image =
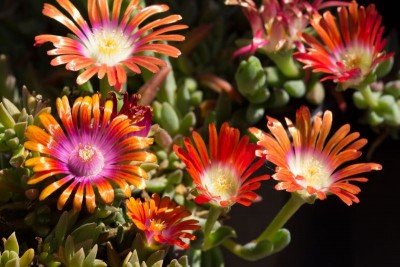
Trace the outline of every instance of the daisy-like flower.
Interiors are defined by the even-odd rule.
[[[358,176],[362,173],[374,170],[381,170],[381,165],[376,163],[366,163],[348,164],[361,156],[360,149],[367,143],[367,139],[359,139],[359,132],[350,133],[350,124],[343,126],[328,138],[332,124],[332,114],[329,110],[317,115],[312,123],[310,112],[307,107],[303,106],[296,113],[296,125],[286,118],[286,123],[293,141],[292,147],[291,140],[282,124],[276,119],[268,117],[267,127],[272,133],[268,134],[256,128],[250,128],[250,132],[256,136],[259,140],[258,144],[266,149],[257,151],[258,155],[265,158],[276,165],[276,172],[272,177],[279,182],[276,186],[276,190],[284,190],[298,193],[305,201],[312,201],[316,199],[325,199],[329,193],[336,195],[348,205],[360,202],[356,195],[360,192],[360,188],[349,182],[366,182],[367,178]]]
[[[329,1],[322,3],[322,0],[316,0],[311,4],[304,0],[262,0],[260,7],[258,9],[253,0],[226,0],[224,4],[231,5],[240,5],[250,24],[253,34],[253,39],[251,44],[241,48],[235,52],[234,57],[243,54],[252,54],[258,49],[268,54],[279,52],[287,51],[291,52],[297,45],[301,45],[300,40],[298,36],[298,32],[303,32],[308,25],[310,16],[319,9],[332,6],[343,5],[344,3],[340,1]]]
[[[75,6],[68,0],[57,0],[58,4],[67,12],[69,16],[65,15],[53,5],[44,3],[43,14],[56,20],[67,27],[75,35],[73,38],[47,34],[35,36],[35,46],[48,42],[54,43],[55,49],[49,50],[48,55],[56,56],[51,62],[52,66],[66,64],[66,69],[73,71],[85,70],[77,76],[77,84],[82,84],[86,82],[97,73],[99,79],[107,76],[109,84],[120,91],[127,78],[127,70],[137,73],[141,72],[140,66],[155,73],[159,70],[159,66],[166,66],[165,62],[155,57],[143,55],[142,52],[151,51],[173,57],[180,56],[180,51],[171,45],[155,42],[174,41],[183,41],[184,36],[176,34],[168,34],[172,31],[188,28],[186,25],[169,25],[181,19],[180,15],[172,15],[147,23],[148,18],[159,13],[165,12],[170,8],[166,5],[152,5],[144,8],[140,7],[140,0],[131,0],[122,14],[122,0],[112,0],[112,9],[109,9],[109,0],[88,0],[87,8],[90,24],[86,21]]]
[[[387,40],[381,38],[385,28],[381,25],[382,19],[376,9],[374,4],[370,4],[366,9],[358,4],[353,0],[348,7],[338,7],[338,20],[328,11],[321,15],[315,14],[312,18],[310,23],[320,38],[322,42],[311,36],[305,33],[301,33],[302,41],[310,47],[305,51],[301,51],[294,54],[294,57],[299,61],[305,64],[304,68],[312,68],[313,72],[321,72],[329,75],[324,77],[320,80],[322,81],[330,79],[340,84],[343,89],[360,85],[379,63],[392,56],[393,53],[386,54],[383,50]]]
[[[128,92],[123,94],[123,102],[122,107],[118,110],[118,98],[115,93],[112,93],[111,98],[113,101],[113,112],[110,118],[113,118],[121,114],[126,115],[134,124],[134,125],[142,127],[142,130],[136,132],[132,135],[146,137],[150,131],[152,118],[152,108],[148,105],[143,106],[138,103],[141,98],[141,94],[134,94],[129,98]]]
[[[35,174],[29,179],[28,184],[36,184],[44,180],[51,180],[50,184],[41,192],[39,199],[43,200],[62,187],[62,192],[58,200],[58,209],[62,209],[74,190],[73,210],[80,211],[84,197],[85,199],[87,210],[92,213],[96,206],[96,200],[98,196],[104,203],[109,204],[114,200],[114,187],[119,186],[127,198],[131,195],[130,185],[143,189],[145,185],[143,178],[148,178],[147,173],[139,167],[142,162],[152,162],[156,161],[155,155],[145,150],[153,143],[153,139],[135,136],[135,132],[141,131],[141,127],[133,125],[132,121],[127,116],[122,114],[112,118],[113,102],[107,99],[104,105],[100,104],[100,94],[95,94],[91,97],[78,97],[71,108],[67,96],[57,99],[56,104],[59,117],[61,121],[61,126],[51,114],[43,113],[38,116],[45,130],[34,125],[27,127],[25,148],[40,153],[40,155],[27,160],[25,166],[32,167]],[[49,179],[57,174],[57,179]]]
[[[214,123],[209,125],[209,153],[201,136],[194,130],[192,134],[193,142],[189,138],[185,138],[184,143],[186,150],[176,145],[173,148],[178,157],[186,164],[187,170],[193,180],[197,190],[198,196],[194,199],[199,205],[208,202],[215,206],[228,207],[236,203],[248,206],[256,199],[257,194],[252,191],[260,188],[260,181],[269,179],[270,175],[262,175],[251,178],[249,177],[262,166],[265,161],[262,159],[255,161],[257,145],[249,143],[249,136],[243,136],[240,140],[240,133],[238,129],[229,126],[227,122],[222,125],[218,136]]]
[[[193,240],[196,238],[190,231],[199,229],[198,221],[194,219],[186,219],[192,214],[184,206],[178,206],[168,197],[163,197],[160,201],[160,197],[156,194],[153,194],[151,199],[147,199],[143,202],[139,199],[135,199],[132,197],[126,201],[127,209],[127,213],[138,228],[145,233],[146,239],[149,246],[153,247],[157,247],[160,245],[176,245],[187,250],[190,246],[181,239],[186,239]]]

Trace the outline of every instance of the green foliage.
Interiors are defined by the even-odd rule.
[[[20,251],[19,250],[19,245],[14,231],[8,238],[8,239],[3,238],[3,244],[4,248],[3,252],[0,252],[0,267],[12,267],[16,266],[21,267],[26,267],[30,266],[34,258],[35,253],[33,249],[31,248],[25,251],[21,257],[19,255]]]

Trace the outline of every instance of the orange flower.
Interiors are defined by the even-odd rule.
[[[56,20],[67,27],[75,35],[73,38],[46,34],[35,37],[35,45],[40,45],[46,42],[52,42],[56,49],[48,50],[48,55],[56,56],[51,62],[52,66],[66,64],[66,69],[73,71],[85,69],[77,78],[77,83],[82,84],[88,81],[96,73],[101,80],[106,74],[110,86],[114,86],[119,92],[127,79],[127,69],[135,73],[141,73],[139,66],[156,73],[160,66],[166,66],[165,62],[155,57],[143,55],[142,52],[151,51],[174,57],[180,56],[180,51],[174,47],[166,44],[154,42],[161,41],[182,41],[185,37],[175,34],[165,34],[173,31],[188,28],[184,25],[174,25],[166,26],[181,19],[180,15],[172,15],[141,25],[146,20],[153,15],[166,11],[170,8],[166,5],[153,5],[143,8],[139,6],[139,0],[131,0],[122,15],[122,0],[114,0],[111,11],[108,0],[88,0],[88,15],[90,24],[83,18],[75,6],[68,0],[57,0],[60,6],[71,16],[72,20],[65,15],[54,6],[50,4],[44,4],[43,14]]]
[[[238,203],[248,206],[255,200],[257,196],[253,191],[260,187],[260,181],[269,179],[269,175],[261,175],[253,178],[249,178],[257,169],[263,165],[263,159],[259,160],[252,164],[255,158],[256,145],[249,143],[249,136],[244,136],[239,140],[240,134],[239,130],[228,126],[228,123],[224,123],[221,128],[219,136],[218,137],[214,124],[209,124],[209,144],[210,154],[208,154],[204,141],[195,130],[192,135],[194,143],[188,138],[185,139],[184,144],[187,151],[176,145],[173,148],[178,157],[186,164],[187,170],[193,179],[198,195],[195,200],[199,205],[210,201],[213,205],[226,207]]]
[[[312,68],[314,72],[320,72],[329,74],[320,81],[331,79],[335,82],[340,83],[343,89],[360,85],[379,63],[392,56],[393,53],[387,54],[383,51],[386,41],[382,36],[384,29],[381,25],[382,18],[379,16],[374,4],[370,4],[366,9],[362,6],[358,7],[356,2],[352,1],[348,7],[338,7],[339,20],[337,22],[335,17],[328,11],[324,13],[322,17],[318,14],[314,15],[310,23],[313,27],[322,41],[322,43],[310,35],[305,33],[301,33],[302,41],[309,46],[307,52],[303,51],[293,54],[296,59],[305,64],[305,68]]]
[[[276,165],[276,172],[272,177],[279,182],[276,186],[276,190],[285,190],[289,192],[295,192],[308,201],[312,201],[316,198],[325,199],[328,194],[335,194],[348,205],[360,202],[356,196],[360,191],[359,187],[349,183],[354,181],[361,182],[367,182],[366,178],[357,175],[374,170],[381,170],[381,164],[369,163],[348,164],[344,167],[338,168],[342,165],[360,157],[362,153],[358,151],[367,143],[367,139],[358,139],[360,134],[356,132],[349,134],[350,128],[349,123],[343,126],[329,138],[327,138],[332,124],[332,115],[331,111],[325,111],[323,115],[318,114],[312,123],[309,109],[303,105],[296,113],[296,125],[286,118],[286,124],[293,140],[293,147],[285,129],[280,122],[275,119],[268,117],[267,127],[271,131],[272,135],[266,133],[256,128],[251,128],[250,132],[256,136],[259,140],[258,144],[266,150],[257,150],[258,156],[264,156],[269,161]]]
[[[35,173],[27,183],[35,184],[59,174],[64,174],[62,178],[50,183],[41,193],[39,197],[41,201],[61,187],[62,193],[58,200],[58,209],[62,209],[74,190],[73,209],[79,212],[84,196],[88,211],[93,212],[96,206],[96,195],[93,188],[97,188],[98,194],[104,203],[109,204],[114,200],[113,184],[119,186],[128,198],[131,194],[130,183],[138,188],[144,188],[145,184],[143,179],[148,177],[146,172],[138,166],[143,162],[153,162],[157,159],[154,154],[144,151],[153,143],[153,139],[149,138],[136,136],[135,133],[140,131],[142,127],[133,125],[132,121],[127,116],[122,114],[112,118],[113,105],[112,100],[106,101],[104,105],[100,105],[100,94],[95,94],[91,97],[79,97],[74,103],[71,110],[67,97],[58,98],[56,104],[58,113],[65,131],[51,114],[44,113],[38,116],[45,129],[32,125],[27,128],[26,135],[27,140],[24,145],[29,150],[41,153],[41,155],[27,160],[25,166],[32,167]]]
[[[163,197],[160,201],[160,197],[156,194],[153,194],[151,199],[147,199],[143,202],[139,199],[135,199],[132,197],[126,201],[128,212],[127,212],[137,227],[145,233],[147,242],[150,246],[160,244],[176,245],[187,250],[190,246],[181,239],[185,238],[192,240],[196,239],[194,235],[185,231],[191,231],[199,229],[198,220],[190,219],[184,220],[192,214],[182,206],[177,206],[175,202],[171,201],[169,197]]]

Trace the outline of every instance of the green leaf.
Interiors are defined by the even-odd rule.
[[[86,257],[83,261],[82,267],[92,267],[94,262],[96,258],[98,248],[97,243],[90,251]]]
[[[20,267],[21,265],[20,266],[18,258],[14,258],[10,260],[3,266],[8,267]]]
[[[190,98],[191,98],[189,90],[185,83],[177,90],[177,101],[176,103],[177,107],[181,113],[181,114],[185,114],[189,111],[190,103]]]
[[[181,121],[180,129],[179,132],[185,136],[189,134],[189,133],[195,125],[196,123],[196,115],[191,111],[185,115]]]
[[[73,237],[75,244],[81,243],[81,242],[89,240],[92,240],[92,242],[95,242],[100,234],[100,229],[97,225],[96,223],[88,223],[80,226],[71,233],[72,238]]]
[[[247,107],[246,114],[246,119],[251,125],[255,124],[261,120],[264,116],[265,110],[265,108],[263,104],[261,105],[255,104],[251,104]]]
[[[70,235],[69,234],[65,243],[64,253],[63,253],[65,257],[65,262],[69,262],[71,261],[73,256],[75,252],[74,242],[72,236]]]
[[[299,98],[303,97],[306,91],[306,87],[303,80],[288,80],[290,81],[286,81],[283,85],[283,87],[290,96],[295,98]]]
[[[164,191],[165,187],[167,184],[167,179],[164,177],[156,177],[158,178],[153,178],[149,180],[146,180],[146,190],[153,193],[157,193],[159,194]]]
[[[151,254],[146,261],[147,266],[154,266],[155,264],[159,264],[160,260],[161,261],[161,265],[166,253],[164,250],[160,250]]]
[[[162,108],[161,119],[160,123],[165,130],[173,136],[179,131],[180,125],[180,121],[178,116],[175,110],[169,103],[165,102],[163,103],[162,104]]]
[[[32,248],[27,250],[26,250],[24,254],[21,257],[19,261],[21,267],[26,267],[30,266],[33,259],[35,255],[35,253],[33,249]]]
[[[9,113],[5,107],[3,103],[0,103],[0,122],[7,128],[13,128],[15,124],[15,121]]]
[[[21,113],[21,112],[11,101],[6,98],[3,97],[2,102],[4,106],[10,115],[16,120]]]
[[[241,246],[240,253],[239,251],[241,257],[249,261],[256,261],[272,254],[273,252],[273,244],[271,241],[267,240],[263,240],[259,242],[252,242],[248,243],[242,247]]]
[[[274,253],[278,252],[282,250],[289,244],[291,240],[291,236],[289,230],[285,229],[280,229],[275,235],[272,240],[273,245],[273,249]]]
[[[207,250],[219,245],[225,240],[228,238],[234,238],[236,237],[236,233],[234,229],[232,227],[228,226],[221,226],[207,236],[205,236],[205,240],[203,248],[203,250]]]
[[[68,267],[81,267],[83,266],[83,262],[85,258],[85,254],[83,248],[81,248],[74,254],[71,260],[68,265]]]
[[[3,238],[4,244],[4,250],[13,251],[17,253],[18,255],[19,251],[19,245],[14,231],[9,237],[7,240],[4,240]]]
[[[189,261],[187,256],[182,256],[178,261],[181,266],[184,267],[189,267]]]
[[[181,183],[183,175],[183,174],[182,170],[176,170],[170,173],[166,176],[168,185],[169,184],[173,184],[175,185]]]
[[[0,262],[0,266],[5,266],[5,264],[9,261],[10,257],[10,251],[6,250],[1,254]]]

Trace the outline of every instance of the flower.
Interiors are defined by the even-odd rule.
[[[241,48],[235,52],[234,57],[244,53],[253,54],[258,49],[267,53],[273,53],[293,50],[295,46],[301,45],[297,32],[303,32],[308,25],[310,16],[318,9],[324,8],[332,6],[343,5],[344,3],[340,1],[328,1],[324,3],[320,0],[315,0],[312,4],[303,0],[294,0],[290,1],[284,0],[263,0],[260,7],[258,9],[253,0],[226,0],[224,4],[231,5],[240,5],[251,26],[253,34],[253,39],[251,44]]]
[[[191,219],[184,219],[192,215],[190,211],[186,210],[184,206],[177,206],[175,202],[171,201],[169,197],[163,197],[160,201],[160,197],[154,193],[150,199],[145,199],[144,203],[138,198],[136,199],[132,197],[126,201],[127,209],[128,209],[127,213],[139,229],[145,233],[147,242],[150,246],[160,244],[176,245],[187,250],[190,247],[181,238],[186,238],[193,241],[196,237],[192,234],[186,231],[196,230],[200,228],[197,220]]]
[[[123,102],[122,106],[119,111],[117,110],[118,106],[118,97],[113,91],[111,94],[111,98],[113,102],[113,112],[110,118],[113,118],[121,114],[126,115],[134,124],[134,125],[142,127],[142,130],[133,133],[134,136],[139,136],[146,137],[150,131],[152,119],[152,108],[146,105],[144,106],[137,104],[141,98],[141,94],[134,94],[129,98],[128,92],[123,94]]]
[[[180,15],[172,15],[141,25],[146,20],[153,15],[166,11],[170,8],[166,5],[153,5],[143,8],[139,6],[139,0],[131,0],[122,15],[122,0],[113,0],[112,10],[109,10],[109,0],[88,0],[88,13],[90,24],[84,19],[76,7],[68,0],[57,0],[60,6],[71,16],[72,20],[65,15],[53,5],[44,3],[43,14],[58,21],[67,27],[76,36],[66,37],[46,34],[35,36],[35,46],[48,42],[54,43],[55,49],[49,50],[48,55],[56,56],[51,62],[52,66],[66,64],[66,69],[73,71],[85,70],[77,76],[77,84],[82,84],[86,82],[97,73],[99,79],[107,76],[109,84],[120,91],[127,78],[127,69],[135,73],[141,73],[139,66],[143,67],[153,72],[157,72],[160,66],[166,66],[165,62],[155,57],[141,54],[143,52],[152,51],[169,56],[176,57],[180,55],[180,50],[170,45],[162,43],[153,43],[159,41],[182,41],[185,37],[175,34],[166,34],[172,31],[188,28],[186,25],[169,25],[181,19]]]
[[[260,181],[269,179],[269,175],[262,175],[252,178],[248,178],[263,165],[264,160],[258,160],[253,164],[257,147],[255,144],[249,143],[249,136],[244,136],[239,141],[240,133],[238,129],[231,127],[226,122],[222,126],[218,137],[215,126],[212,122],[209,126],[209,155],[202,137],[195,131],[192,132],[193,142],[188,138],[183,141],[187,151],[174,144],[173,148],[178,157],[186,164],[187,170],[193,179],[198,195],[195,200],[199,205],[208,202],[216,206],[229,207],[237,202],[248,207],[255,200],[257,196],[253,191],[260,187]]]
[[[375,4],[370,4],[366,9],[362,6],[358,7],[356,2],[352,1],[348,7],[339,7],[338,10],[339,21],[328,11],[321,15],[315,14],[311,20],[311,24],[320,38],[322,42],[308,34],[302,32],[300,35],[304,43],[310,46],[306,51],[301,51],[294,54],[294,57],[299,61],[305,64],[304,68],[312,68],[314,72],[321,72],[329,75],[321,79],[321,81],[330,79],[340,84],[343,89],[360,85],[379,63],[392,56],[393,53],[386,54],[383,50],[387,40],[381,38],[385,27],[380,26],[382,19],[375,8]]]
[[[281,123],[276,119],[268,117],[267,126],[272,135],[253,127],[249,131],[259,139],[258,144],[266,150],[257,150],[258,156],[264,156],[269,161],[276,165],[275,173],[272,177],[279,182],[276,186],[276,190],[284,190],[297,193],[306,200],[312,201],[316,198],[323,200],[329,194],[335,194],[348,205],[360,202],[356,196],[360,191],[359,187],[348,182],[366,182],[367,178],[357,176],[362,173],[374,170],[381,170],[381,165],[376,163],[368,163],[348,164],[347,163],[360,157],[362,152],[358,151],[367,143],[367,139],[359,139],[359,132],[350,133],[350,124],[344,125],[329,138],[328,137],[332,124],[332,112],[324,111],[323,116],[319,113],[312,123],[310,112],[307,107],[303,106],[297,110],[295,126],[287,117],[286,122],[293,141],[293,148],[289,137]],[[343,164],[347,164],[345,167],[338,168]]]
[[[73,210],[80,211],[84,195],[88,212],[93,212],[96,206],[95,200],[97,195],[94,190],[96,188],[101,200],[108,205],[114,200],[114,185],[120,187],[127,198],[131,195],[130,184],[143,189],[145,184],[143,178],[148,178],[147,173],[139,167],[142,162],[154,162],[156,159],[155,155],[144,150],[153,143],[153,139],[135,136],[134,133],[141,130],[141,127],[135,126],[127,116],[122,114],[111,119],[113,104],[111,100],[107,100],[104,105],[100,105],[100,94],[95,94],[91,97],[77,98],[71,109],[67,96],[57,99],[56,104],[58,113],[65,131],[51,114],[44,113],[40,114],[39,118],[45,129],[32,125],[27,128],[26,135],[27,140],[24,145],[27,149],[42,154],[26,160],[25,166],[32,167],[35,174],[29,179],[28,184],[36,184],[55,175],[64,174],[62,178],[50,183],[40,194],[39,199],[43,200],[62,186],[62,192],[58,200],[58,209],[62,209],[74,190]]]

